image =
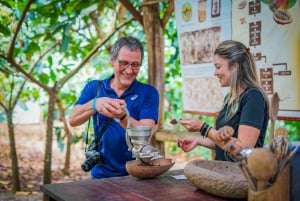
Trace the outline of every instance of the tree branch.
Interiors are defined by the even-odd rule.
[[[96,13],[96,11],[93,12],[89,14],[91,15],[89,15],[91,19],[93,25],[94,25],[99,36],[99,38],[103,38],[104,36],[104,34],[100,27],[99,27],[97,19],[98,19],[99,15],[100,14]]]
[[[31,73],[39,61],[47,55],[59,42],[58,40],[57,42],[53,44],[42,54],[39,57],[31,67],[29,71],[28,72],[23,69],[20,64],[16,63],[14,59],[11,57],[6,58],[9,63],[20,71],[26,77],[34,83],[36,84],[47,91],[48,91],[52,90],[46,85],[45,85],[34,78],[31,74]],[[24,87],[26,80],[21,84],[20,91]]]
[[[11,43],[9,48],[8,55],[6,59],[9,63],[13,66],[30,80],[45,90],[49,92],[51,89],[47,86],[35,79],[32,75],[22,68],[22,66],[15,61],[13,57],[13,54],[16,41],[18,34],[24,21],[28,11],[29,10],[31,5],[34,1],[35,0],[29,0],[25,8],[19,21]]]
[[[167,8],[165,13],[161,22],[162,28],[164,29],[170,17],[174,11],[174,0],[170,0],[169,3],[169,4],[168,8]]]
[[[129,19],[131,20],[124,21],[120,26],[115,28],[116,29],[111,30],[106,37],[102,39],[102,41],[98,43],[88,55],[82,60],[80,64],[67,74],[66,76],[59,80],[57,84],[58,88],[62,88],[65,83],[75,74],[88,62],[90,58],[91,58],[97,53],[99,48],[103,45],[113,36],[116,31],[120,29],[124,26],[132,21],[134,19]]]
[[[30,75],[40,60],[46,56],[58,43],[59,45],[59,41],[57,41],[49,47],[44,53],[42,53],[36,61],[30,68],[28,72]],[[12,107],[10,108],[14,108],[17,103],[17,101],[18,101],[24,87],[26,82],[27,82],[27,78],[24,78],[24,80],[21,84],[18,90],[17,89],[17,94],[14,99],[12,103]]]
[[[8,58],[8,62],[13,66],[16,68],[24,75],[30,80],[34,83],[36,84],[48,92],[52,91],[51,90],[51,88],[46,85],[45,85],[37,80],[29,73],[22,68],[20,64],[16,63],[12,58]]]
[[[38,63],[38,62],[44,58],[48,53],[50,53],[51,50],[55,48],[55,46],[59,44],[59,43],[62,41],[58,40],[56,42],[52,44],[49,48],[45,50],[45,52],[41,54],[37,60],[36,60],[32,66],[30,71],[28,72],[32,72],[33,68],[35,68],[35,67]]]
[[[120,0],[120,1],[133,16],[135,20],[137,20],[143,27],[143,16],[134,8],[130,2],[131,1],[125,0]]]
[[[16,42],[17,37],[23,23],[23,21],[24,21],[28,11],[30,8],[30,7],[34,0],[29,0],[23,12],[19,22],[18,24],[12,40],[9,48],[8,54],[8,58],[12,58],[13,56],[14,47]]]

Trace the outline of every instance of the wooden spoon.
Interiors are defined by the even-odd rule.
[[[285,136],[288,137],[288,130],[285,128],[280,127],[278,128],[277,128],[275,133],[274,136],[275,137],[281,136]]]
[[[274,137],[275,121],[277,118],[278,113],[279,109],[279,104],[280,100],[279,96],[277,92],[275,92],[272,96],[270,102],[269,116],[270,118],[270,133],[269,142],[271,142],[272,141]]]

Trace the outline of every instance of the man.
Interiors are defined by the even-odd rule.
[[[125,130],[129,121],[131,127],[140,125],[153,127],[157,123],[158,117],[159,98],[158,91],[153,87],[135,80],[138,74],[141,66],[144,55],[143,47],[140,41],[133,37],[122,37],[116,41],[111,50],[111,55],[110,62],[114,71],[113,75],[109,78],[101,81],[95,80],[88,82],[83,89],[81,95],[77,101],[70,115],[70,126],[76,126],[81,125],[93,115],[93,122],[95,137],[98,136],[102,128],[108,126],[100,141],[100,145],[98,149],[102,160],[102,164],[98,164],[93,167],[91,171],[92,178],[101,178],[123,176],[128,175],[124,164],[129,160],[133,160],[132,154],[128,149],[125,138]],[[126,112],[125,107],[126,107],[130,115],[129,117]]]

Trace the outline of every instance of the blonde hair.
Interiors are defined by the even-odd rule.
[[[230,99],[233,98],[231,110],[228,112],[227,117],[228,119],[232,118],[237,111],[239,107],[240,95],[241,90],[249,88],[255,88],[259,90],[263,95],[266,103],[268,104],[268,99],[267,95],[264,91],[260,85],[259,80],[257,75],[256,66],[254,59],[249,50],[245,45],[240,42],[232,40],[227,40],[220,43],[215,50],[214,55],[218,55],[227,60],[230,68],[231,68],[237,65],[237,70],[232,77],[229,95],[226,98],[224,102],[224,106],[229,103]]]

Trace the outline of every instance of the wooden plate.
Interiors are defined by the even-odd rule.
[[[169,170],[174,164],[171,159],[160,158],[162,159],[157,159],[152,162],[153,165],[146,164],[139,160],[132,160],[127,162],[126,165],[126,169],[129,174],[134,177],[139,178],[152,178],[160,175]]]

